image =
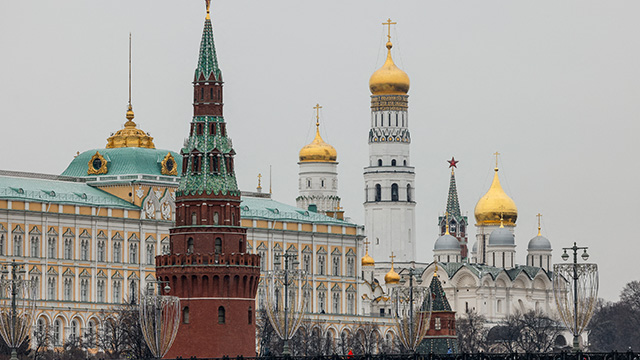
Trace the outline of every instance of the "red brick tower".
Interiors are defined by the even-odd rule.
[[[182,151],[183,159],[182,179],[176,194],[176,226],[171,229],[170,254],[156,257],[156,272],[159,280],[169,281],[172,295],[180,297],[183,317],[176,338],[166,358],[184,357],[212,358],[225,356],[255,356],[255,300],[260,272],[259,255],[246,254],[246,229],[240,226],[240,195],[234,171],[234,152],[231,141],[227,136],[226,127],[222,112],[222,77],[217,61],[207,0],[207,14],[202,37],[198,64],[194,79],[194,115],[191,124],[189,137]]]
[[[437,266],[436,271],[433,276],[430,285],[432,300],[432,313],[429,328],[425,337],[418,348],[418,352],[422,354],[427,354],[432,353],[437,354],[458,353],[458,342],[456,333],[455,318],[455,312],[452,310],[437,274]]]

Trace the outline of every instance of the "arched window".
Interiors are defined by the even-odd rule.
[[[217,155],[214,155],[212,158],[212,170],[214,174],[218,174],[219,172],[219,160]]]
[[[253,313],[251,305],[248,310],[248,324],[252,324]]]
[[[391,187],[391,200],[394,201],[398,201],[398,185],[394,183]]]
[[[382,166],[382,159],[378,159],[378,166]]]
[[[403,160],[403,166],[407,166],[407,160],[405,160],[407,159]]]
[[[225,309],[222,305],[218,309],[218,324],[225,324],[226,320]]]
[[[407,184],[407,194],[406,192],[407,198],[407,202],[411,202],[411,185],[409,184]]]
[[[194,251],[194,242],[193,238],[189,238],[187,242],[187,254],[192,254]]]
[[[53,340],[54,344],[57,345],[61,345],[61,323],[59,319],[56,319],[54,323]]]
[[[187,306],[188,307],[184,307],[183,312],[183,323],[185,324],[189,324],[189,307]]]
[[[219,223],[219,216],[218,212],[214,212],[213,219],[214,225],[218,225]]]
[[[191,225],[197,225],[197,214],[196,212],[192,212],[191,221]]]
[[[202,101],[204,98],[204,88],[199,89],[201,90],[200,95],[200,100]]]
[[[381,201],[381,186],[380,184],[376,184],[375,187],[375,201],[377,202]]]
[[[214,252],[217,254],[221,254],[222,250],[222,242],[221,238],[216,238],[215,241],[215,247]]]
[[[210,99],[214,100],[213,99],[213,88],[210,88]]]
[[[391,164],[392,166],[396,166],[396,159],[392,159]]]

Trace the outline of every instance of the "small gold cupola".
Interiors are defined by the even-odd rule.
[[[514,226],[517,219],[518,211],[515,203],[502,189],[498,175],[498,157],[499,153],[496,152],[496,166],[494,169],[494,177],[490,188],[487,192],[477,203],[474,212],[475,218],[478,225],[496,225],[500,224]]]
[[[391,268],[387,274],[385,276],[385,283],[390,285],[394,284],[398,284],[400,280],[400,276],[394,269],[394,263],[393,259],[395,258],[392,251],[391,257],[390,255],[391,261]]]
[[[408,75],[402,70],[395,65],[391,55],[391,49],[393,45],[391,41],[390,30],[391,25],[396,24],[389,19],[383,25],[388,25],[388,40],[386,44],[387,52],[387,57],[385,62],[382,67],[374,72],[370,78],[369,84],[370,90],[373,95],[405,95],[408,93],[410,86],[410,81]]]
[[[142,130],[137,128],[137,124],[133,121],[134,117],[134,113],[132,109],[131,98],[131,35],[130,33],[129,44],[129,100],[126,115],[126,121],[123,129],[117,131],[108,138],[106,148],[138,147],[154,149],[153,137],[150,136]]]
[[[318,103],[314,108],[316,111],[316,134],[314,140],[309,144],[302,148],[299,153],[299,162],[335,162],[337,159],[337,152],[335,148],[323,140],[319,132],[319,109],[322,108]]]
[[[369,241],[367,240],[364,241],[366,251],[364,256],[362,257],[361,261],[361,265],[364,266],[374,266],[375,264],[374,260],[368,253],[368,247]]]

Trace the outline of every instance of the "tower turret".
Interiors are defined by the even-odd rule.
[[[552,249],[551,242],[541,234],[541,223],[540,223],[542,215],[537,213],[538,223],[538,231],[537,236],[531,239],[528,244],[527,251],[527,266],[537,266],[547,271],[551,271],[552,257]]]
[[[407,74],[396,66],[391,55],[392,46],[390,32],[390,26],[394,24],[390,19],[382,25],[388,26],[387,58],[383,66],[372,75],[369,83],[371,94],[371,127],[369,133],[369,164],[364,169],[365,191],[365,229],[367,237],[373,240],[371,253],[374,258],[388,258],[393,251],[397,254],[398,262],[402,263],[415,261],[416,248],[415,239],[415,202],[414,185],[415,175],[414,168],[410,164],[410,146],[411,140],[408,125],[408,92],[410,83]]]
[[[182,150],[183,160],[182,178],[176,194],[176,226],[170,230],[170,254],[156,257],[156,272],[159,279],[170,283],[171,294],[181,298],[182,320],[175,342],[166,356],[170,358],[180,357],[217,358],[224,356],[255,356],[255,298],[260,272],[260,256],[246,253],[246,228],[240,227],[240,195],[235,176],[233,159],[235,152],[226,131],[226,124],[222,115],[222,82],[214,48],[212,27],[209,15],[209,1],[207,1],[207,12],[194,85],[197,95],[201,89],[211,89],[212,97],[206,98],[207,90],[203,101],[196,99],[189,137]]]
[[[459,244],[459,255],[462,260],[466,259],[468,255],[468,238],[467,234],[468,224],[467,216],[461,214],[457,191],[455,175],[454,170],[459,162],[453,156],[452,159],[447,161],[451,170],[450,182],[446,207],[446,212],[447,216],[440,216],[438,220],[440,231],[440,236],[445,235],[448,225],[448,234],[456,238]]]

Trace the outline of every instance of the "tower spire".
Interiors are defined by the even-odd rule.
[[[126,114],[127,121],[124,127],[133,128],[137,125],[133,122],[134,114],[132,107],[132,101],[131,103],[132,93],[131,89],[132,87],[132,35],[130,31],[129,36],[129,53],[128,62],[129,60],[128,69],[128,106]]]
[[[449,164],[449,168],[451,168],[451,173],[449,189],[446,208],[446,212],[452,217],[457,220],[461,217],[461,213],[458,199],[456,182],[455,177],[454,168],[458,168],[456,167],[458,162],[453,156],[452,159],[447,161]]]

